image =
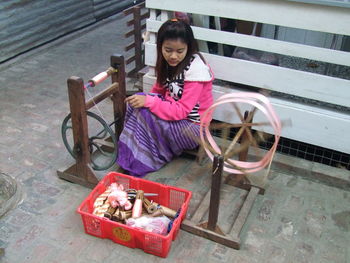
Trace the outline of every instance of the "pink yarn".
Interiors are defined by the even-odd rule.
[[[95,85],[96,86],[105,80],[109,76],[108,73],[109,72],[102,72],[92,78],[92,80],[91,80]]]
[[[231,168],[232,166],[226,161],[224,165],[224,170],[230,173],[241,174],[247,173],[256,172],[262,169],[268,165],[272,160],[274,154],[277,147],[281,132],[281,123],[273,108],[268,99],[264,96],[258,93],[244,92],[240,92],[238,93],[227,94],[220,97],[214,103],[211,107],[207,109],[203,116],[211,115],[217,106],[226,103],[244,103],[249,104],[255,107],[261,111],[266,117],[270,123],[273,128],[274,132],[275,141],[270,150],[266,153],[260,161],[254,162],[247,162],[230,159],[227,159],[231,162],[239,169]],[[211,160],[213,160],[214,154],[206,147],[205,140],[205,136],[211,147],[218,153],[222,154],[220,149],[214,140],[210,132],[208,123],[204,122],[201,122],[200,129],[200,137],[202,142],[204,146],[204,149]]]
[[[124,210],[129,210],[132,208],[132,204],[131,203],[128,199],[127,192],[124,191],[123,185],[119,185],[116,183],[112,183],[111,186],[112,191],[111,192],[108,196],[108,200],[111,206],[115,208],[116,207],[121,207],[126,209]]]

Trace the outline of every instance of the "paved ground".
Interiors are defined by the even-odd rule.
[[[166,260],[145,253],[139,249],[132,249],[85,234],[80,217],[75,210],[91,190],[59,179],[55,176],[57,169],[68,166],[74,162],[63,145],[59,127],[69,108],[67,95],[66,80],[72,74],[86,79],[106,69],[109,64],[109,58],[112,53],[123,53],[123,46],[129,42],[123,38],[126,20],[120,14],[80,32],[73,34],[0,66],[0,130],[0,171],[16,179],[23,194],[20,204],[0,218],[0,261],[12,263],[25,262],[226,262],[288,262],[325,262],[340,263],[350,262],[349,244],[350,240],[350,175],[349,171],[338,169],[285,156],[277,155],[269,176],[265,195],[259,196],[242,231],[242,250],[235,250],[193,235],[181,230]],[[193,191],[193,197],[188,213],[192,214],[210,185],[209,173],[211,169],[208,163],[201,166],[189,158],[178,158],[157,173],[147,175],[147,179],[181,187]],[[237,200],[231,195],[232,200],[221,205],[225,209],[237,207]],[[227,218],[220,217],[222,225],[227,225],[232,217],[229,213]],[[240,199],[245,194],[238,189],[232,194]],[[128,88],[132,88],[134,82],[130,81]]]

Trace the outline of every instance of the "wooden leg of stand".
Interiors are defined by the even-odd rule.
[[[252,207],[253,206],[259,192],[259,188],[253,187],[252,186],[241,209],[234,223],[230,232],[231,236],[235,237],[233,238],[238,238],[243,227],[243,226],[247,219]]]
[[[95,185],[98,183],[98,179],[96,177],[94,172],[90,166],[91,159],[89,146],[88,129],[87,117],[85,101],[85,97],[84,84],[82,79],[77,77],[70,77],[67,82],[71,116],[73,132],[74,146],[74,150],[76,154],[76,164],[72,166],[66,170],[62,172],[58,172],[58,176],[63,179],[86,186]]]
[[[201,145],[200,145],[197,152],[196,159],[196,160],[199,165],[203,165],[206,155],[206,153],[203,146]]]
[[[117,69],[117,71],[111,75],[112,81],[113,83],[118,82],[118,88],[116,92],[111,96],[113,103],[113,107],[114,119],[118,121],[115,124],[115,133],[117,141],[119,140],[119,137],[123,129],[125,113],[126,111],[126,106],[125,102],[126,94],[126,88],[125,77],[126,79],[125,70],[125,64],[123,55],[114,54],[111,58],[111,66]]]
[[[82,172],[81,167],[80,167],[76,164],[73,165],[65,170],[57,170],[57,173],[58,177],[67,181],[78,184],[92,189],[97,185],[98,181],[95,176],[93,169],[88,164]],[[87,180],[83,178],[86,174],[87,176]],[[83,172],[84,170],[84,174],[79,174]]]
[[[239,161],[246,161],[248,157],[249,144],[244,150],[239,153]],[[241,144],[246,143],[249,139],[246,130],[244,130],[243,134],[242,134],[240,142]],[[248,111],[245,111],[244,116],[244,120],[246,121],[248,117],[249,113]],[[251,129],[250,127],[248,128],[248,127],[245,129]],[[252,118],[250,121],[251,124],[252,120]]]
[[[217,223],[219,210],[220,202],[220,195],[221,181],[223,169],[223,165],[224,161],[222,156],[215,156],[214,159],[213,168],[212,181],[211,190],[210,203],[209,210],[208,223],[207,228],[212,231],[215,231]]]
[[[189,220],[185,219],[181,225],[181,229],[196,235],[213,241],[220,244],[236,249],[240,249],[240,240],[239,238],[226,236],[217,233],[203,228],[201,226],[197,226],[196,224]]]

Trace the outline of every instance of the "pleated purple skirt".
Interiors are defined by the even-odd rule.
[[[159,118],[146,108],[135,109],[128,105],[125,118],[124,129],[120,136],[118,144],[118,154],[117,163],[125,170],[129,171],[130,175],[142,177],[148,173],[156,171],[169,162],[176,156],[180,155],[184,150],[197,148],[199,141],[199,125],[195,124],[188,120],[172,121],[166,121]]]

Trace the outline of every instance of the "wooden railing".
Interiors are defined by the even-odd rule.
[[[134,67],[129,71],[128,70],[127,75],[131,77],[136,75],[135,74],[145,66],[144,61],[144,50],[143,45],[142,34],[145,30],[146,26],[146,20],[149,16],[149,11],[145,9],[145,4],[144,2],[127,9],[123,12],[125,16],[131,16],[131,20],[127,20],[127,26],[131,28],[125,35],[126,38],[132,38],[132,40],[125,48],[126,53],[131,50],[132,54],[129,58],[126,59],[126,65],[134,63]]]

